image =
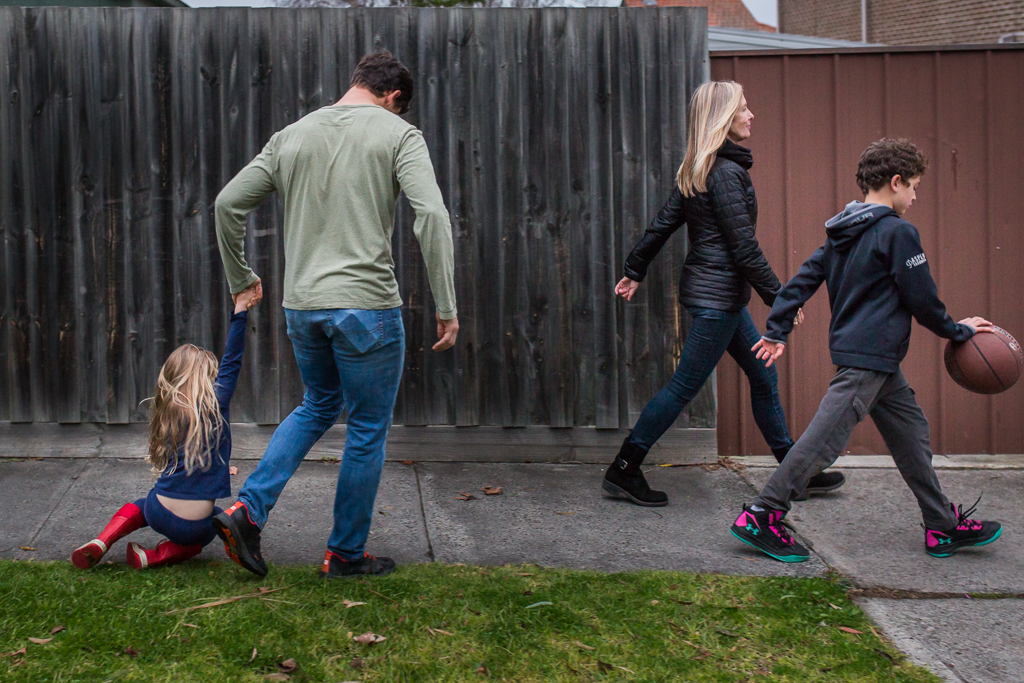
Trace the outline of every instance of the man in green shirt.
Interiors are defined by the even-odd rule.
[[[330,577],[389,573],[396,566],[392,558],[375,558],[364,551],[385,454],[385,447],[404,361],[405,339],[391,247],[395,208],[400,191],[404,191],[416,215],[413,229],[422,250],[435,303],[439,340],[432,348],[439,352],[454,346],[458,328],[453,276],[454,266],[451,226],[421,132],[398,116],[408,111],[414,89],[410,71],[386,50],[364,56],[353,73],[349,91],[334,105],[319,109],[273,135],[262,152],[223,188],[217,198],[215,216],[220,251],[233,297],[249,289],[262,298],[262,283],[244,260],[245,216],[276,190],[284,203],[285,266],[283,300],[289,334],[306,391],[302,403],[277,428],[257,469],[247,478],[236,503],[213,520],[230,558],[261,577],[268,572],[260,551],[260,532],[285,485],[315,442],[336,422],[344,407],[348,412],[346,446],[339,474],[334,510],[335,520],[321,575]]]

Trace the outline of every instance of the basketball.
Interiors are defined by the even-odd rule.
[[[965,342],[959,343],[948,342],[945,348],[944,358],[947,371],[955,382],[967,390],[982,394],[995,394],[1003,392],[1014,385],[1024,370],[1024,355],[1019,344],[1008,332],[995,326],[992,333],[978,333]]]

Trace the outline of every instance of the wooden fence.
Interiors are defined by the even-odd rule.
[[[397,424],[627,428],[673,370],[686,324],[675,294],[686,241],[673,239],[631,305],[612,298],[624,256],[668,194],[683,153],[686,102],[708,73],[705,9],[485,10],[481,9],[213,10],[0,8],[0,220],[4,265],[0,296],[0,420],[117,423],[144,421],[157,370],[173,347],[188,341],[222,352],[231,305],[216,246],[212,204],[219,189],[254,156],[273,132],[341,96],[358,57],[377,48],[389,48],[413,70],[417,90],[409,120],[423,130],[454,224],[461,333],[455,351],[433,354],[433,307],[407,204],[400,205],[394,241],[408,340],[406,368],[395,416]],[[250,220],[246,246],[250,262],[265,281],[267,298],[251,320],[249,347],[232,411],[233,421],[276,424],[301,400],[302,389],[280,307],[283,250],[280,201],[268,201]],[[714,391],[709,385],[681,420],[680,426],[714,427]]]

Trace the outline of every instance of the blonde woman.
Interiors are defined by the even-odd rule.
[[[751,151],[737,144],[750,137],[753,118],[740,85],[730,81],[713,81],[700,86],[693,95],[688,123],[687,152],[677,176],[677,187],[625,262],[625,276],[616,286],[615,293],[630,301],[646,275],[647,268],[669,237],[685,222],[690,244],[680,283],[679,298],[693,319],[677,368],[668,385],[648,403],[613,463],[607,468],[602,488],[608,493],[644,506],[667,505],[667,494],[650,489],[640,468],[649,449],[672,424],[701,388],[726,351],[736,360],[749,379],[754,420],[780,463],[794,442],[788,431],[779,396],[777,373],[757,360],[751,348],[762,338],[746,308],[753,288],[767,305],[771,306],[781,285],[756,240],[757,204],[749,172],[753,162]],[[842,473],[823,473],[811,480],[801,497],[838,488],[844,481]]]
[[[147,496],[121,506],[97,538],[74,550],[71,560],[76,567],[86,569],[98,563],[115,542],[141,528],[148,526],[167,538],[152,549],[144,548],[133,542],[127,547],[127,563],[138,570],[182,562],[198,553],[217,536],[211,521],[222,510],[213,501],[231,496],[229,464],[231,449],[228,407],[235,388],[244,349],[248,309],[257,304],[262,295],[262,288],[258,286],[237,295],[224,355],[219,365],[211,352],[190,344],[179,347],[165,361],[158,378],[149,428],[149,462],[158,478]]]

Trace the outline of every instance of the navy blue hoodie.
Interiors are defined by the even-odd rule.
[[[916,228],[887,206],[854,201],[826,224],[827,240],[801,267],[798,273],[778,293],[767,323],[766,340],[785,343],[798,310],[816,291],[822,282],[826,282],[832,313],[829,332],[829,346],[833,363],[837,365],[893,373],[907,354],[911,331],[911,317],[940,337],[962,342],[974,334],[973,328],[953,322],[939,297]]]

